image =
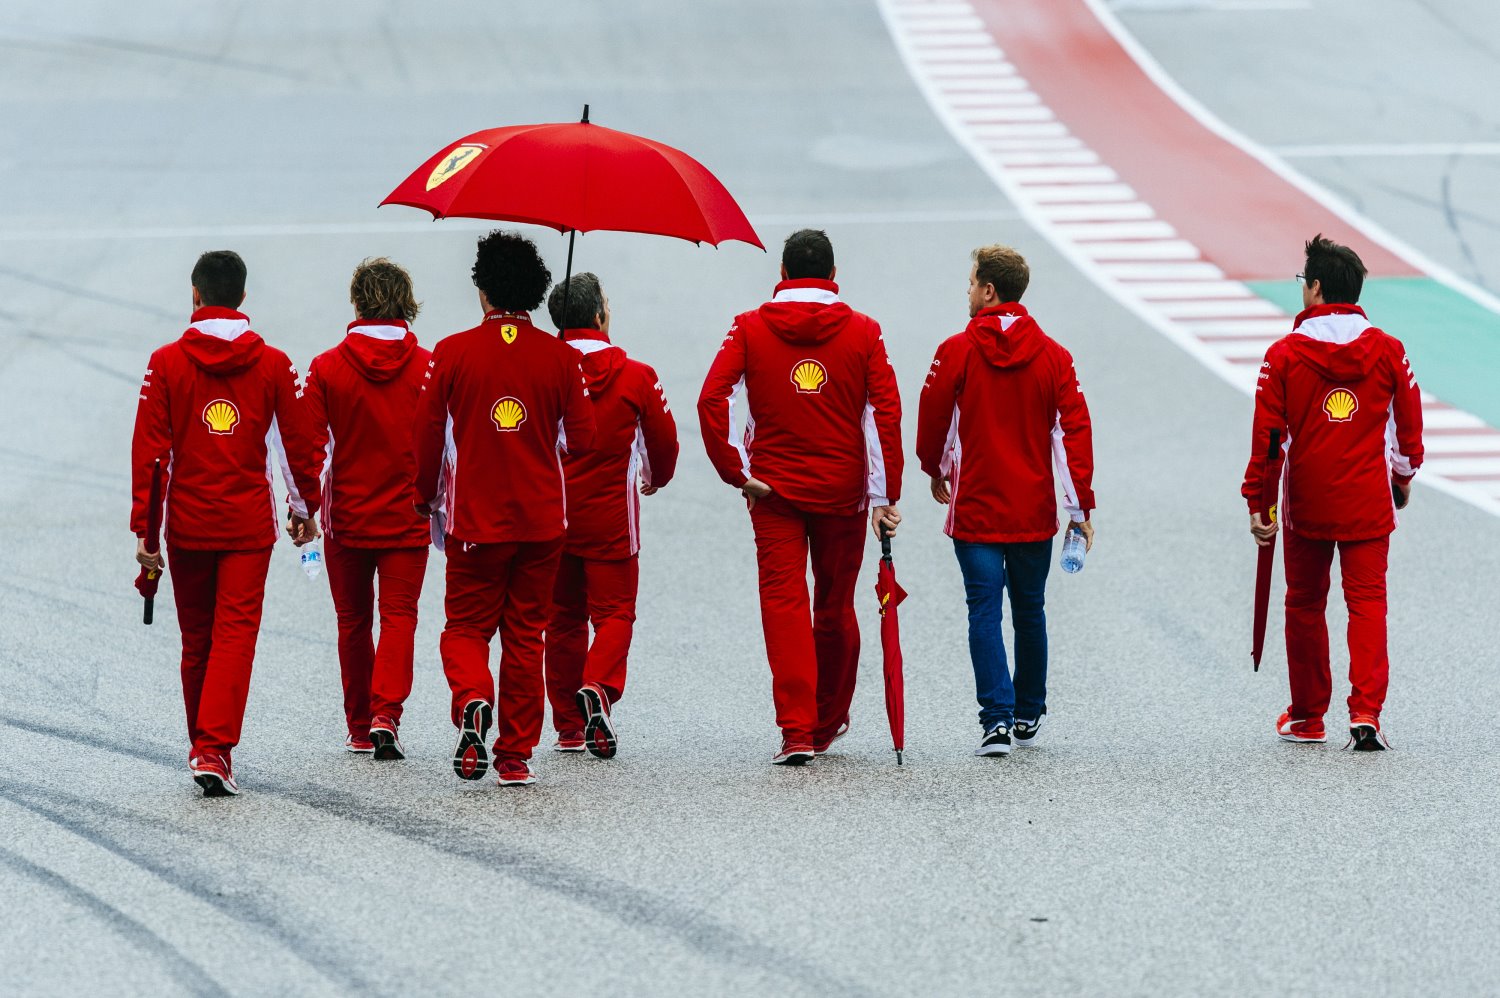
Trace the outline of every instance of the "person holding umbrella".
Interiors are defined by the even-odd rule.
[[[411,414],[421,393],[430,353],[419,345],[408,324],[420,312],[407,271],[385,258],[364,260],[354,271],[349,294],[356,315],[339,345],[315,357],[307,373],[306,393],[318,451],[325,453],[321,520],[330,588],[338,620],[338,644],[347,728],[346,750],[383,759],[405,758],[398,732],[403,706],[412,686],[415,630],[430,541],[428,521],[414,510]],[[379,645],[372,641],[378,575]]]
[[[231,757],[239,741],[262,611],[264,587],[272,547],[280,530],[270,468],[278,468],[288,491],[289,529],[299,546],[319,536],[313,519],[321,500],[313,435],[296,370],[285,353],[266,344],[239,309],[245,298],[246,266],[238,254],[223,249],[202,254],[191,272],[193,313],[184,335],[152,353],[140,392],[132,445],[132,529],[138,537],[136,561],[150,570],[169,565],[182,639],[181,669],[193,779],[208,798],[239,794]],[[165,501],[166,558],[147,549],[148,526],[158,513],[149,506]]]
[[[983,734],[975,755],[999,756],[1036,741],[1046,711],[1047,637],[1044,596],[1053,539],[1058,530],[1055,468],[1071,524],[1092,547],[1093,461],[1091,421],[1070,352],[1045,334],[1020,301],[1029,284],[1029,269],[1021,253],[995,244],[973,251],[968,293],[970,321],[964,331],[945,340],[937,350],[919,400],[917,454],[935,500],[949,507],[944,529],[952,539],[967,593],[969,642]],[[1002,635],[1003,602],[1008,589],[1015,634],[1015,677],[1010,674]]]
[[[484,318],[478,326],[443,339],[434,348],[418,407],[414,441],[418,510],[436,515],[446,557],[445,625],[439,648],[452,694],[452,719],[461,732],[452,765],[460,779],[480,779],[490,768],[486,740],[498,712],[498,731],[494,746],[498,783],[503,786],[535,783],[529,759],[540,737],[544,713],[543,640],[566,529],[563,455],[590,450],[596,428],[576,349],[531,324],[529,313],[543,302],[551,277],[533,242],[516,233],[497,230],[480,239],[472,274]],[[489,643],[498,630],[502,646],[498,685],[489,665]]]
[[[1259,378],[1252,432],[1252,452],[1241,493],[1250,506],[1250,528],[1258,546],[1268,546],[1285,526],[1286,640],[1291,703],[1277,720],[1276,731],[1284,741],[1326,742],[1324,718],[1332,695],[1326,611],[1332,559],[1337,550],[1348,613],[1351,691],[1348,747],[1361,751],[1389,749],[1380,720],[1388,683],[1386,576],[1390,536],[1410,495],[1410,484],[1423,459],[1421,394],[1402,343],[1371,324],[1358,303],[1366,270],[1355,251],[1317,235],[1306,243],[1302,284],[1304,309],[1296,318],[1292,332],[1268,348]],[[1271,434],[1284,443],[1285,488],[1275,520],[1262,516]]]
[[[548,301],[549,312],[566,342],[580,353],[596,424],[595,446],[590,452],[563,456],[568,504],[567,534],[556,583],[545,651],[546,686],[557,734],[557,752],[589,752],[600,758],[613,758],[618,744],[610,710],[624,692],[627,659],[635,620],[640,542],[640,495],[652,495],[672,480],[679,450],[675,423],[657,374],[650,366],[631,358],[611,340],[609,303],[595,274],[581,273],[553,288]]]
[[[781,746],[771,761],[777,765],[803,765],[847,732],[861,643],[853,603],[863,552],[863,523],[867,510],[874,531],[893,535],[901,519],[898,508],[903,465],[898,387],[877,322],[839,300],[833,248],[825,232],[805,228],[788,237],[782,254],[781,279],[770,302],[735,318],[705,380],[697,405],[704,446],[721,479],[745,495],[756,540],[761,610]],[[811,607],[805,578],[810,558],[815,584]],[[741,424],[734,405],[745,397],[749,421]]]

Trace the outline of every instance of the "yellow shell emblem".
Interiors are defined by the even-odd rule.
[[[430,191],[450,179],[475,161],[487,146],[476,144],[462,144],[445,153],[429,176],[425,190]]]
[[[514,324],[501,324],[500,333],[503,340],[506,344],[510,344],[514,343],[518,335],[518,329]]]
[[[1347,389],[1339,388],[1332,391],[1327,395],[1323,404],[1323,408],[1332,422],[1340,422],[1349,421],[1358,408],[1358,401],[1355,395]]]
[[[819,393],[827,380],[827,372],[823,365],[815,360],[803,360],[794,367],[791,374],[791,379],[798,393]]]
[[[492,408],[491,417],[499,431],[517,431],[526,418],[526,410],[520,401],[512,397],[506,397],[497,401]]]
[[[207,404],[203,411],[202,420],[212,434],[225,435],[232,434],[235,427],[241,419],[235,404],[225,399],[216,399]]]

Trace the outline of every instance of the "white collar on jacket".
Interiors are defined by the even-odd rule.
[[[348,331],[349,335],[357,333],[381,340],[399,341],[404,340],[408,332],[408,327],[402,326],[380,324],[356,325]]]
[[[585,339],[567,340],[569,345],[586,355],[613,347],[615,345],[610,342],[602,340]]]
[[[821,288],[787,288],[776,293],[771,301],[778,302],[808,302],[824,304],[833,304],[840,301],[837,293]]]
[[[193,323],[191,327],[206,335],[228,341],[233,341],[249,330],[249,322],[244,319],[210,318]]]
[[[1357,313],[1335,313],[1315,316],[1305,319],[1295,331],[1316,340],[1341,345],[1351,343],[1372,326],[1367,317]]]

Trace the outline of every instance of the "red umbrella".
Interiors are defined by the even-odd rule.
[[[162,463],[159,457],[154,464],[149,494],[148,525],[144,540],[147,553],[155,555],[159,553],[160,547],[159,539],[162,513]],[[143,624],[149,625],[153,624],[154,601],[159,585],[160,570],[142,567],[134,585],[144,598]]]
[[[879,565],[875,589],[879,602],[886,707],[898,764],[902,765],[904,748],[904,691],[903,658],[900,646],[898,606],[908,595],[896,580],[891,552],[891,540],[882,529],[881,536],[882,557]]]
[[[662,235],[715,245],[734,239],[765,249],[744,214],[725,187],[708,170],[686,153],[653,140],[590,123],[586,104],[581,122],[508,126],[477,132],[451,143],[417,169],[381,203],[418,207],[437,217],[468,217],[544,225],[569,234],[567,274],[571,275],[573,240],[578,232],[606,230]]]
[[[1263,652],[1269,605],[1271,579],[1274,565],[1275,539],[1274,534],[1269,544],[1258,548],[1258,561],[1254,601],[1253,636],[1252,655],[1254,671],[1258,671]],[[1263,473],[1263,484],[1260,513],[1264,523],[1276,523],[1279,489],[1280,431],[1272,428]]]

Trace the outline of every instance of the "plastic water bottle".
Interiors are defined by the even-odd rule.
[[[320,540],[315,540],[301,547],[301,562],[302,568],[309,580],[316,579],[323,567],[323,559]]]
[[[1060,559],[1060,567],[1069,574],[1075,574],[1083,570],[1087,547],[1085,537],[1081,531],[1070,526],[1066,532]]]

